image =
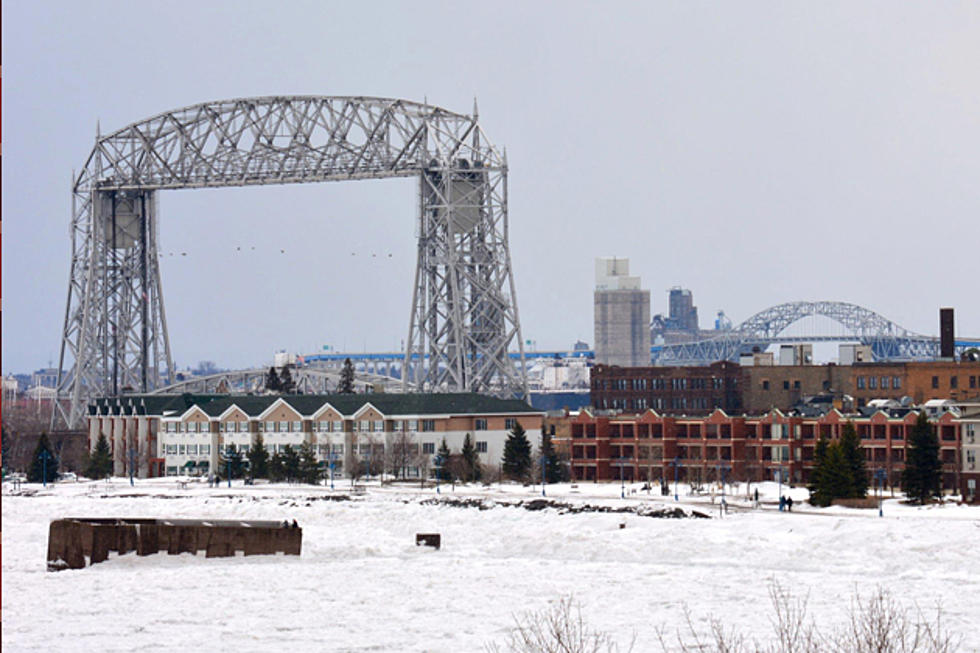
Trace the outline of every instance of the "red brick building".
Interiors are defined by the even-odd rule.
[[[599,415],[584,411],[570,417],[569,442],[560,443],[570,449],[572,479],[578,481],[609,481],[623,478],[628,481],[671,481],[676,470],[678,480],[697,484],[718,481],[723,471],[726,478],[736,482],[772,480],[776,470],[782,470],[784,479],[797,483],[807,483],[812,468],[816,442],[820,437],[839,438],[845,422],[853,422],[865,454],[869,473],[884,470],[889,487],[899,487],[909,433],[917,420],[917,412],[909,411],[900,417],[880,411],[869,416],[845,415],[834,409],[818,417],[789,415],[777,410],[758,416],[732,416],[719,409],[707,416],[683,417],[663,415],[651,410],[639,414]],[[961,485],[960,436],[961,430],[953,413],[946,413],[933,421],[940,441],[944,489],[955,489]]]

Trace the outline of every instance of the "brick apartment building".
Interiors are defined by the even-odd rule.
[[[591,404],[595,409],[639,412],[651,408],[659,413],[679,415],[707,415],[717,407],[729,414],[745,413],[758,414],[776,409],[786,412],[806,397],[825,395],[841,400],[845,397],[852,397],[856,408],[864,407],[872,399],[898,399],[909,397],[914,404],[921,404],[932,398],[948,398],[958,402],[980,399],[980,361],[936,361],[932,362],[862,363],[850,365],[771,365],[743,366],[730,362],[721,362],[699,367],[625,367],[598,365],[591,370]]]
[[[570,425],[569,442],[560,443],[570,449],[572,479],[578,481],[606,481],[623,479],[627,481],[671,482],[676,471],[679,480],[697,484],[719,481],[723,470],[726,478],[735,481],[773,480],[775,470],[782,470],[783,478],[796,483],[807,483],[812,469],[816,442],[820,437],[839,438],[845,422],[853,422],[865,454],[869,472],[884,470],[889,487],[899,487],[909,435],[919,414],[912,410],[878,411],[868,416],[843,414],[835,409],[816,417],[792,415],[776,410],[758,416],[730,415],[719,409],[706,416],[682,417],[663,415],[652,410],[630,415],[597,415],[587,410],[566,418]],[[961,434],[967,433],[953,413],[947,412],[933,420],[940,442],[944,489],[966,488],[966,471],[961,460]]]

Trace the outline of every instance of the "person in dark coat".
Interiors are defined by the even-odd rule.
[[[787,497],[786,502],[787,508],[790,513],[792,511],[793,501],[792,497]]]

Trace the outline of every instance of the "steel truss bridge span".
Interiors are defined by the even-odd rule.
[[[709,339],[654,347],[652,353],[652,363],[662,365],[699,365],[721,360],[737,361],[740,353],[751,352],[755,346],[763,351],[772,344],[783,342],[813,342],[822,341],[855,342],[870,346],[874,360],[910,360],[936,358],[939,353],[939,339],[914,333],[870,310],[854,304],[831,301],[796,301],[777,305],[755,314],[731,330],[719,332],[718,336]],[[850,331],[852,335],[783,337],[779,335],[795,322],[810,316],[822,316],[834,320]]]
[[[254,393],[264,391],[269,368],[255,368],[243,370],[228,371],[205,376],[192,377],[154,390],[148,394],[178,394],[187,392],[198,394]],[[302,394],[326,394],[334,392],[340,379],[340,370],[329,370],[307,367],[294,367],[289,371],[295,384],[294,392]],[[354,388],[356,392],[379,391],[399,391],[404,388],[401,380],[378,374],[363,372],[355,372]]]
[[[478,391],[511,396],[526,396],[524,365],[514,367],[507,354],[510,347],[523,351],[508,241],[507,162],[481,129],[475,105],[472,116],[406,100],[364,97],[291,96],[246,98],[204,103],[162,113],[105,135],[99,134],[83,169],[73,178],[70,275],[59,362],[58,391],[70,399],[66,422],[77,427],[91,397],[150,391],[172,383],[174,371],[158,264],[158,192],[163,190],[407,177],[418,177],[417,262],[405,357],[426,356],[431,364],[409,368],[418,376],[404,380],[422,391]]]

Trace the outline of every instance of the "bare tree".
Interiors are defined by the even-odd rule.
[[[592,628],[584,619],[580,605],[569,596],[564,596],[549,608],[530,612],[514,617],[515,625],[509,634],[503,648],[495,643],[487,644],[484,649],[489,653],[498,653],[505,651],[512,653],[612,653],[620,650],[619,646],[609,634]],[[632,642],[626,650],[631,651],[633,647]]]
[[[411,432],[399,431],[391,439],[390,443],[385,452],[385,461],[388,472],[397,478],[405,478],[409,467],[416,466],[419,452],[419,446]]]

